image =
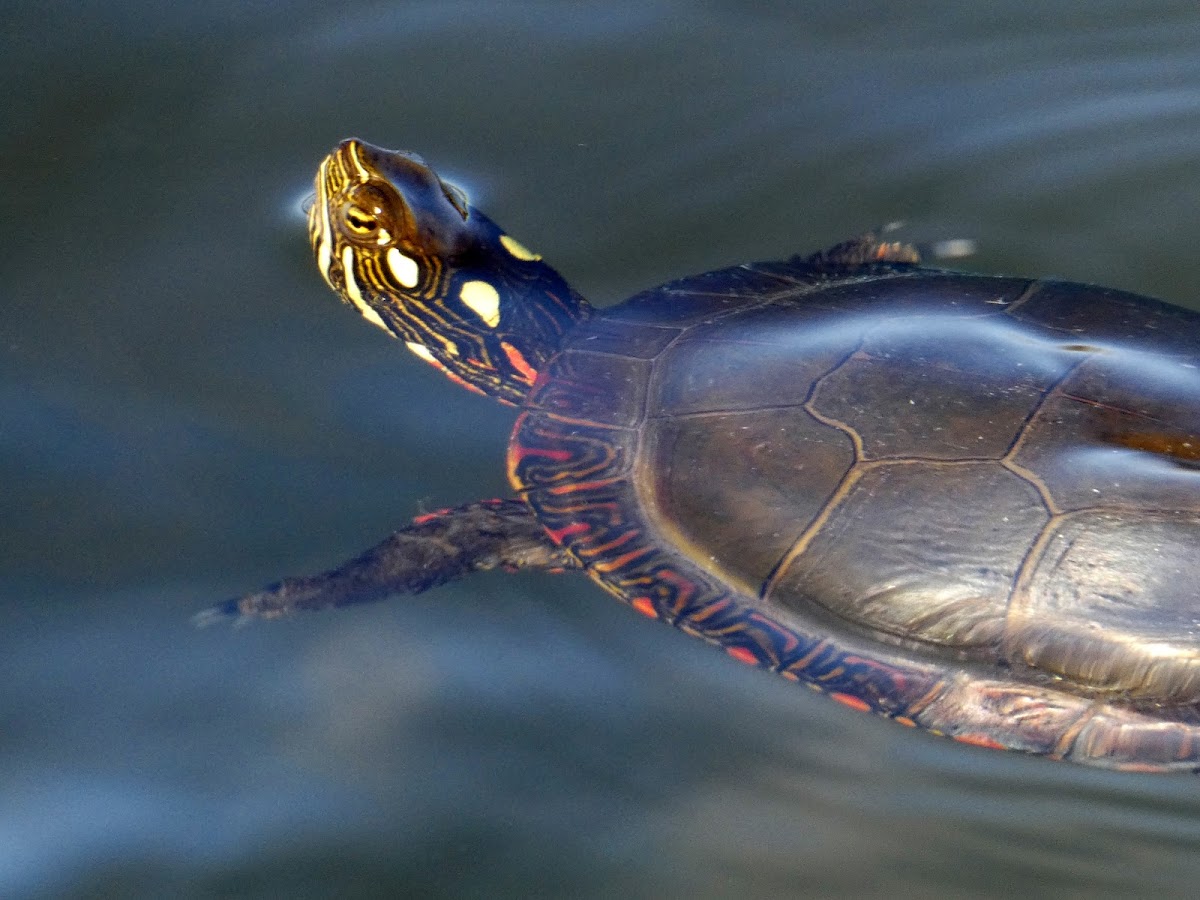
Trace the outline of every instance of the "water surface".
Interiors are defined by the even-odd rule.
[[[2,272],[0,334],[1,602],[0,893],[15,896],[643,896],[1186,895],[1200,877],[1200,795],[1194,778],[1113,775],[952,745],[850,712],[640,619],[579,579],[489,576],[387,604],[230,631],[190,629],[195,609],[287,574],[317,570],[370,545],[417,511],[505,492],[501,459],[512,413],[457,390],[335,302],[310,262],[298,209],[320,156],[347,134],[416,151],[470,189],[474,200],[600,304],[688,272],[819,248],[878,223],[904,219],[915,239],[973,238],[976,270],[1094,281],[1196,306],[1200,274],[1194,236],[1200,199],[1200,10],[1193,4],[995,2],[988,7],[800,5],[774,12],[739,2],[572,4],[468,1],[330,6],[323,4],[16,4],[0,44],[7,94],[0,136]]]

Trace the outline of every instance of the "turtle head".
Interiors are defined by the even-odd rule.
[[[406,343],[409,349],[462,385],[511,404],[519,403],[535,380],[539,369],[558,349],[562,334],[588,315],[590,307],[557,272],[471,206],[462,190],[441,180],[419,157],[350,139],[339,144],[321,164],[315,180],[316,198],[309,212],[309,233],[319,269],[329,285],[370,322]]]

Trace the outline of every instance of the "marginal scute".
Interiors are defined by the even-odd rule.
[[[1080,728],[1064,758],[1135,772],[1154,772],[1166,769],[1182,769],[1194,771],[1198,768],[1195,723],[1163,721],[1151,715],[1139,715],[1108,708],[1097,713]]]
[[[629,476],[637,433],[604,428],[576,426],[564,431],[561,423],[539,416],[527,416],[518,421],[517,438],[510,446],[508,458],[510,480],[518,490],[528,492],[530,496],[540,490],[545,490],[553,505],[565,505],[573,510],[583,505],[578,498],[560,492],[560,488],[578,489],[580,485],[589,485]],[[616,510],[609,510],[610,515],[616,515]]]
[[[1067,336],[1087,335],[1088,343],[1103,343],[1131,350],[1144,350],[1156,355],[1179,354],[1194,358],[1200,355],[1200,329],[1196,328],[1195,313],[1160,301],[1118,290],[1091,285],[1064,282],[1044,281],[1028,300],[1012,312],[1014,320],[1045,326]]]
[[[967,733],[1004,734],[1006,747],[1049,756],[1063,756],[1072,746],[1073,736],[1094,713],[1093,703],[1052,688],[1019,683],[987,675],[986,669],[966,667],[949,680],[945,688],[917,711],[915,717],[918,724],[933,731],[951,736]]]

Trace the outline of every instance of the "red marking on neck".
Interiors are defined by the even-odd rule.
[[[470,383],[450,370],[446,369],[445,374],[454,382],[458,384],[462,387],[474,393],[486,396],[486,392],[482,388]]]
[[[438,369],[453,382],[466,389],[477,394],[486,395],[485,391],[473,384],[469,382],[453,371],[441,361],[434,357],[431,357],[427,360]]]
[[[500,345],[513,369],[517,371],[526,382],[531,385],[537,380],[538,372],[528,362],[518,348],[505,341],[501,341]]]

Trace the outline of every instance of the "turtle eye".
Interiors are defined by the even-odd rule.
[[[338,216],[343,231],[351,238],[360,240],[384,242],[390,238],[388,225],[389,215],[385,199],[377,189],[368,185],[359,187],[350,192],[342,202]]]
[[[343,210],[343,220],[348,230],[353,234],[360,237],[371,237],[379,227],[379,221],[374,212],[354,204],[350,204]]]

